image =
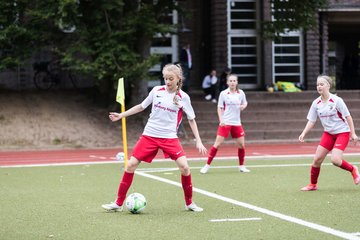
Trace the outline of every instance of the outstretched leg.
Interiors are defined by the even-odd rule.
[[[312,191],[317,190],[317,185],[318,179],[320,172],[321,165],[324,160],[326,156],[329,152],[329,150],[320,145],[317,148],[314,158],[314,159],[310,172],[310,184],[300,189],[303,191]]]
[[[140,162],[139,160],[132,156],[129,161],[127,166],[125,170],[121,181],[118,188],[118,195],[116,201],[111,203],[102,205],[102,206],[105,210],[112,211],[121,211],[123,203],[126,197],[126,195],[132,183],[134,175],[134,173]]]
[[[224,137],[217,135],[214,145],[211,148],[208,154],[208,159],[206,164],[200,171],[200,173],[204,174],[208,172],[209,169],[211,164],[217,153],[218,149],[220,146],[224,141]]]
[[[358,185],[360,182],[360,176],[357,167],[351,164],[344,160],[343,159],[343,151],[339,149],[335,148],[332,151],[331,162],[332,160],[333,165],[350,172],[351,173],[355,184]]]

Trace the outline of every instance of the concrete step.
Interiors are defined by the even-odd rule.
[[[299,93],[290,93],[278,92],[274,93],[245,91],[249,104],[247,108],[242,114],[242,121],[246,134],[246,139],[251,142],[292,141],[298,141],[298,137],[306,125],[307,119],[306,119],[311,103],[319,94],[315,91],[306,91]],[[204,100],[202,92],[191,99],[196,115],[196,119],[200,133],[204,142],[212,144],[215,139],[218,126],[217,104]],[[349,91],[338,91],[338,95],[344,99],[350,111],[354,121],[357,133],[360,133],[360,91],[355,90]],[[308,133],[307,140],[318,141],[323,133],[323,128],[318,120],[316,126]],[[188,136],[192,136],[190,128],[185,120],[184,125]]]

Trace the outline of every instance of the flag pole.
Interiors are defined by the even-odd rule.
[[[121,104],[121,113],[125,112],[125,96],[124,83],[124,79],[122,78],[121,77],[118,81],[118,86],[117,90],[116,101]],[[123,142],[124,160],[124,166],[126,169],[128,162],[128,158],[127,139],[126,120],[126,118],[122,118],[122,134]]]
[[[124,159],[124,166],[126,169],[128,162],[128,156],[127,141],[127,137],[126,122],[126,118],[122,118],[122,131],[123,143]],[[122,104],[121,107],[121,112],[125,112],[125,104]]]

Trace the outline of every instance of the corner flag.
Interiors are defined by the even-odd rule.
[[[119,104],[124,105],[125,98],[124,87],[124,78],[120,78],[118,81],[118,87],[117,89],[116,100]]]
[[[120,104],[121,104],[121,111],[122,113],[125,112],[125,99],[124,82],[124,78],[120,78],[118,81],[118,85],[116,97],[116,101]],[[127,144],[126,125],[126,119],[124,118],[122,118],[122,131],[123,143],[124,159],[124,163],[125,167],[127,166],[128,158]]]

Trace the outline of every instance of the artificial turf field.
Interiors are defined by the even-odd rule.
[[[308,184],[311,158],[255,158],[246,161],[251,173],[239,173],[236,168],[237,160],[215,160],[209,172],[203,176],[199,171],[205,161],[188,161],[191,167],[194,190],[194,200],[205,212],[197,213],[185,211],[179,172],[173,162],[166,161],[140,165],[129,192],[141,192],[147,199],[148,205],[143,213],[135,215],[126,211],[107,214],[100,205],[114,200],[123,169],[121,163],[107,164],[35,167],[0,168],[0,239],[182,239],[360,239],[360,186],[354,186],[351,174],[329,164],[329,159],[325,160],[319,177],[318,192],[300,192],[300,188]],[[347,157],[344,159],[359,165],[359,157]]]

